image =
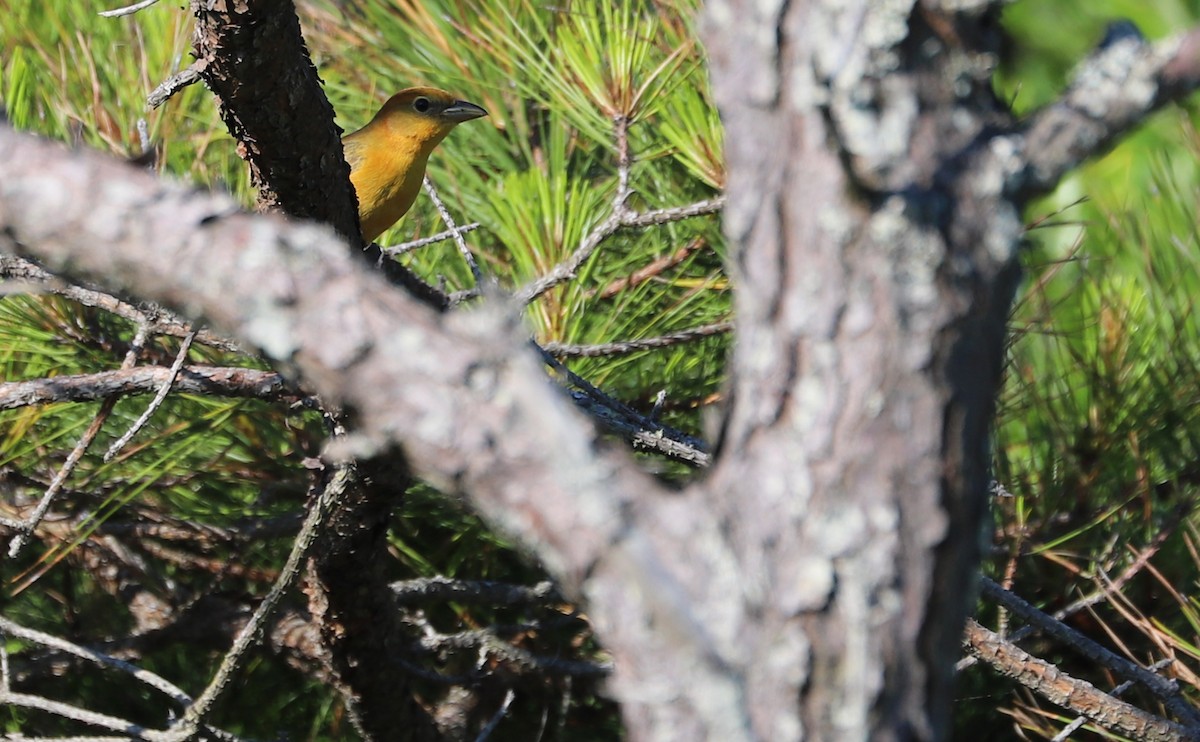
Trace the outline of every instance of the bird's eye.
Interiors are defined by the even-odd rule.
[[[425,97],[417,97],[413,103],[413,107],[417,112],[422,113],[427,112],[429,109],[431,104],[429,99]]]

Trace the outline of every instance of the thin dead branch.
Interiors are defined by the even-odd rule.
[[[975,654],[1001,674],[1014,679],[1049,701],[1086,717],[1100,726],[1145,742],[1174,742],[1200,739],[1200,730],[1187,727],[1148,713],[1099,690],[1090,684],[1061,672],[1054,666],[1027,653],[969,618],[964,641],[968,650]]]

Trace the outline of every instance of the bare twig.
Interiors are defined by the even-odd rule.
[[[517,299],[525,303],[532,301],[550,289],[574,277],[575,273],[603,241],[624,227],[634,228],[652,226],[719,212],[724,206],[725,200],[723,196],[678,207],[654,210],[649,212],[634,212],[627,210],[622,202],[621,211],[614,211],[591,231],[572,254],[541,277],[530,282],[516,292]]]
[[[627,276],[613,280],[602,289],[589,293],[604,299],[609,298],[623,291],[637,286],[648,281],[681,263],[707,243],[703,237],[696,237],[670,255],[664,256],[657,259]]]
[[[124,661],[37,630],[26,628],[0,616],[0,634],[26,640],[82,658],[100,665],[122,670],[136,679],[165,694],[181,705],[186,705],[193,700],[182,690],[162,677]]]
[[[656,394],[652,408],[648,416],[650,420],[657,421],[661,414],[666,402],[667,394],[666,389],[660,389]]]
[[[483,280],[482,274],[475,258],[462,236],[463,231],[456,227],[454,220],[445,206],[429,178],[425,176],[423,183],[424,188],[431,199],[444,222],[453,236],[454,241],[470,270],[476,286],[481,285]]]
[[[591,256],[603,241],[624,227],[635,228],[652,226],[719,211],[725,202],[723,197],[699,202],[685,206],[642,213],[631,210],[627,204],[632,192],[629,184],[632,161],[628,141],[628,120],[624,115],[618,114],[613,117],[613,128],[617,152],[617,185],[608,216],[591,230],[569,256],[542,276],[530,282],[516,292],[516,298],[523,304],[529,303],[553,287],[573,278],[578,270]]]
[[[147,96],[147,106],[151,109],[156,109],[181,90],[201,80],[201,74],[205,65],[203,60],[197,60],[186,68],[164,80]]]
[[[38,696],[8,691],[0,695],[0,703],[19,708],[36,709],[66,719],[83,723],[94,727],[127,734],[126,739],[143,740],[147,742],[161,742],[162,734],[127,720]]]
[[[339,465],[324,489],[314,497],[304,522],[293,543],[292,549],[278,579],[239,634],[205,691],[191,704],[171,730],[173,742],[182,742],[194,734],[216,701],[229,687],[233,674],[238,670],[248,651],[258,640],[266,620],[299,573],[302,561],[317,536],[318,528],[336,504],[354,475],[352,465]]]
[[[135,422],[118,440],[113,443],[104,455],[103,459],[106,463],[111,461],[128,443],[149,420],[152,415],[164,402],[182,367],[196,335],[194,330],[183,339],[180,349],[174,362],[170,368],[166,378],[160,386],[158,391],[151,402]]]
[[[505,697],[496,712],[485,727],[480,732],[476,739],[476,742],[485,742],[494,730],[502,718],[506,715],[507,711],[515,697],[514,689],[510,688],[506,691]]]
[[[9,657],[7,647],[7,641],[0,641],[0,693],[9,693],[11,688]],[[2,631],[0,631],[0,639],[4,639],[5,637]]]
[[[1110,670],[1124,679],[1137,682],[1155,695],[1171,713],[1190,727],[1200,729],[1200,712],[1183,697],[1176,683],[1160,676],[1118,655],[1042,612],[1015,594],[1006,590],[990,579],[983,577],[981,581],[981,592],[985,598],[1003,606],[1023,620],[1033,625],[1046,634],[1066,644],[1090,660]]]
[[[48,292],[84,305],[104,310],[138,325],[145,325],[149,335],[163,335],[183,338],[191,332],[190,324],[178,318],[160,307],[150,304],[135,306],[118,298],[111,294],[67,283],[32,261],[19,257],[0,254],[0,280],[32,284]],[[238,345],[207,330],[199,330],[196,335],[196,341],[208,346],[232,352],[241,352]]]
[[[726,321],[691,328],[655,337],[600,344],[567,344],[552,342],[542,346],[545,351],[558,358],[579,357],[597,357],[626,354],[644,350],[663,348],[707,337],[730,332],[733,328],[733,323]]]
[[[157,155],[152,141],[150,137],[148,123],[144,117],[139,117],[135,126],[138,136],[141,155],[134,160],[150,171],[154,171],[157,165]]]
[[[187,358],[187,353],[192,347],[192,341],[196,339],[196,330],[192,330],[180,345],[178,354],[175,354],[175,362],[171,365],[166,378],[158,388],[158,392],[146,407],[144,412],[139,415],[138,419],[133,421],[133,425],[104,452],[104,462],[112,461],[114,456],[131,441],[145,425],[158,408],[162,407],[162,403],[167,400],[167,396],[179,375],[179,371],[184,366],[184,362]]]
[[[455,307],[469,300],[479,298],[482,294],[481,287],[474,286],[469,288],[453,292],[448,295],[449,303],[449,307]]]
[[[1030,655],[970,618],[967,623],[964,642],[969,650],[1002,674],[1016,680],[1051,702],[1085,716],[1101,726],[1139,740],[1159,742],[1200,739],[1200,734],[1195,727],[1187,727],[1148,713],[1099,690],[1090,684],[1061,672],[1051,664]]]
[[[20,552],[49,509],[55,496],[61,489],[107,420],[118,398],[114,396],[105,399],[90,424],[45,492],[33,514],[19,528],[9,545],[9,557],[14,557]],[[147,338],[146,325],[140,325],[122,364],[123,369],[132,368],[141,353]]]
[[[394,582],[390,586],[396,597],[397,604],[401,606],[419,605],[433,601],[451,600],[463,603],[484,603],[490,605],[510,605],[538,604],[562,600],[553,584],[547,581],[531,586],[517,585],[484,581],[458,580],[440,576]]]
[[[384,254],[390,257],[401,255],[423,247],[450,239],[455,239],[457,235],[463,235],[480,227],[480,223],[475,222],[456,227],[427,237],[398,244],[393,246],[382,248]]]
[[[230,560],[226,557],[204,557],[185,550],[168,547],[152,540],[143,539],[139,543],[141,550],[167,564],[174,564],[190,573],[205,572],[218,576],[222,579],[231,578],[238,578],[253,582],[268,583],[278,578],[278,570],[257,568]]]
[[[108,18],[120,17],[130,15],[150,7],[158,2],[158,0],[141,0],[130,5],[119,8],[99,12],[98,15]]]
[[[418,644],[421,649],[432,652],[469,649],[484,652],[494,660],[505,663],[510,671],[525,674],[585,677],[603,677],[611,674],[613,668],[609,664],[540,656],[500,639],[491,629],[478,629],[449,634],[445,634],[431,630]]]
[[[691,218],[713,214],[719,212],[725,205],[725,196],[718,197],[699,201],[681,206],[657,209],[644,212],[631,212],[622,222],[621,227],[638,228],[643,228],[665,224]]]
[[[5,738],[7,742],[128,742],[132,738],[124,735],[118,736],[96,736],[92,735],[60,737],[32,737],[19,734],[14,734]]]
[[[614,213],[624,211],[631,192],[629,184],[632,161],[629,149],[628,134],[630,120],[625,114],[619,113],[613,116],[613,128],[617,152],[617,166],[618,184],[612,207]]]

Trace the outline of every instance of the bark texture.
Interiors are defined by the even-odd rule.
[[[943,739],[948,723],[950,667],[970,600],[987,485],[987,430],[999,378],[1004,324],[1018,274],[1015,258],[1022,227],[1018,208],[1003,192],[1005,177],[984,133],[1012,124],[989,90],[997,43],[993,13],[982,4],[952,12],[933,2],[749,2],[713,0],[706,15],[715,92],[728,128],[729,203],[725,224],[733,243],[738,325],[731,370],[729,407],[715,468],[704,498],[719,512],[741,580],[734,587],[738,614],[719,644],[739,671],[754,736],[760,739]]]
[[[202,78],[217,97],[220,113],[250,167],[251,181],[258,190],[258,208],[331,225],[366,265],[383,258],[376,246],[363,252],[357,206],[332,109],[306,49],[293,3],[289,0],[216,0],[191,3],[196,20],[194,51]],[[411,482],[400,461],[382,458],[359,461],[358,475],[315,546],[308,564],[306,592],[321,640],[323,662],[346,704],[356,728],[365,739],[390,740],[400,728],[413,741],[437,737],[434,721],[413,695],[409,674],[399,670],[399,660],[410,643],[390,595],[382,565],[386,564],[386,532],[389,516]],[[439,297],[398,263],[388,260],[381,273],[435,304]],[[353,425],[353,411],[344,422]]]
[[[328,223],[352,245],[361,245],[356,200],[348,185],[350,169],[342,154],[339,129],[334,125],[334,110],[322,92],[317,72],[305,47],[292,0],[194,0],[190,5],[196,21],[193,48],[201,77],[216,96],[221,117],[239,144],[239,152],[250,166],[251,183],[259,190],[259,205],[262,210],[281,211],[294,217]]]

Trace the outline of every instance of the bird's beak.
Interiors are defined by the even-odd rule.
[[[487,116],[488,112],[480,106],[461,100],[456,100],[442,111],[442,117],[454,122],[458,123],[482,117]]]

